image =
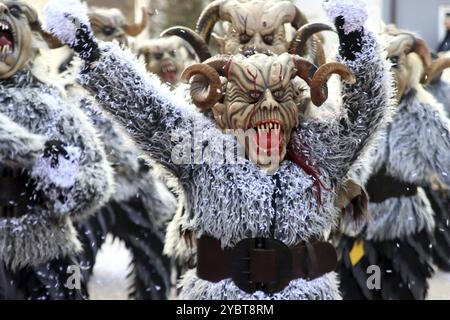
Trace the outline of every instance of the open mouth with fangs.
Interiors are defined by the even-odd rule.
[[[285,138],[284,135],[284,128],[282,122],[278,120],[263,120],[257,122],[253,128],[256,133],[255,137],[255,141],[257,148],[257,153],[258,157],[262,156],[271,157],[275,155],[280,156],[283,148]]]
[[[13,53],[15,49],[15,35],[14,29],[10,23],[8,21],[4,20],[0,20],[0,60],[4,60],[7,56]]]
[[[165,82],[174,83],[177,81],[177,68],[173,62],[163,62],[161,65],[161,74],[160,72],[161,77]]]

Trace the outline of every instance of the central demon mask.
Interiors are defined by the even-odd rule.
[[[279,56],[270,56],[263,54],[257,54],[247,57],[241,55],[233,56],[220,56],[209,59],[202,64],[196,64],[189,67],[184,71],[182,78],[191,83],[191,94],[194,104],[204,111],[211,109],[217,124],[222,130],[233,130],[233,132],[247,132],[243,136],[237,136],[240,143],[245,146],[246,153],[249,158],[263,168],[270,170],[277,166],[285,157],[292,132],[299,124],[300,110],[296,102],[299,98],[299,92],[296,88],[298,82],[294,81],[297,76],[304,80],[309,86],[311,90],[311,100],[317,106],[323,105],[327,98],[327,82],[330,76],[335,73],[340,75],[347,81],[352,83],[356,80],[353,75],[345,65],[337,63],[331,63],[324,65],[319,68],[304,58],[285,53]]]

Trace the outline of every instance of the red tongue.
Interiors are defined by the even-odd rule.
[[[12,42],[4,36],[1,36],[0,39],[0,46],[4,46],[7,45],[11,46],[12,44]]]
[[[164,75],[163,76],[165,81],[173,83],[176,82],[177,78],[177,76],[176,72],[166,72],[162,74]]]
[[[283,136],[283,133],[280,129],[279,134],[280,135],[276,135],[275,131],[271,130],[268,130],[263,133],[257,132],[257,136],[258,154],[261,149],[266,151],[267,155],[267,156],[271,156],[274,149],[279,149],[279,152],[281,152],[281,148]]]

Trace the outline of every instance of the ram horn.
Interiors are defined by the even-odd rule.
[[[203,62],[210,58],[211,58],[211,54],[209,50],[208,46],[201,36],[191,29],[186,27],[178,26],[173,27],[163,31],[160,36],[162,37],[171,36],[176,36],[186,41],[194,50],[201,63]]]
[[[180,78],[185,82],[190,84],[190,93],[194,104],[200,109],[204,111],[208,110],[218,102],[222,95],[222,86],[220,76],[226,76],[226,66],[229,62],[231,58],[230,56],[218,56],[205,61],[204,63],[192,65],[185,69]]]
[[[328,96],[328,88],[327,83],[332,74],[336,74],[340,75],[342,79],[349,84],[353,84],[357,81],[355,76],[348,67],[341,63],[336,62],[332,62],[323,65],[316,71],[311,82],[310,89],[311,87],[311,100],[316,106],[320,106],[327,100]]]
[[[220,15],[220,11],[222,6],[225,1],[223,0],[216,0],[211,3],[204,9],[199,18],[196,24],[196,31],[205,41],[208,44],[210,40],[213,29],[216,23],[221,19]]]
[[[292,41],[289,49],[289,53],[294,54],[301,56],[305,56],[307,52],[307,48],[308,40],[318,32],[327,31],[331,31],[336,32],[332,26],[322,23],[309,23],[302,26],[296,33]],[[315,36],[313,40],[315,46],[316,46],[314,55],[316,62],[319,66],[324,64],[326,61],[325,53],[319,39]]]

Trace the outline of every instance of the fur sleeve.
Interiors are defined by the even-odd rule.
[[[127,130],[139,146],[150,154],[152,158],[177,176],[181,175],[183,171],[190,168],[189,164],[177,162],[171,154],[175,149],[177,137],[191,137],[195,127],[204,129],[216,127],[212,122],[195,110],[195,108],[176,96],[154,75],[147,73],[143,65],[139,64],[136,59],[131,53],[122,51],[116,44],[103,44],[101,57],[93,69],[87,70],[81,74],[79,80],[96,98],[101,106],[111,113]]]
[[[356,83],[352,85],[345,84],[342,91],[343,103],[343,115],[340,119],[327,121],[313,120],[305,122],[298,129],[295,139],[298,139],[296,144],[301,146],[302,152],[305,157],[325,170],[338,182],[346,175],[349,169],[363,152],[380,128],[384,126],[389,117],[391,108],[392,84],[388,63],[383,59],[375,38],[370,32],[365,32],[362,39],[362,51],[356,54],[355,60],[349,60],[339,57],[337,58],[352,70],[356,77]]]
[[[30,132],[21,126],[12,121],[7,117],[1,114],[0,115],[0,163],[7,163],[21,167],[29,168],[35,161],[38,155],[42,154],[46,138],[43,136],[37,135]]]

